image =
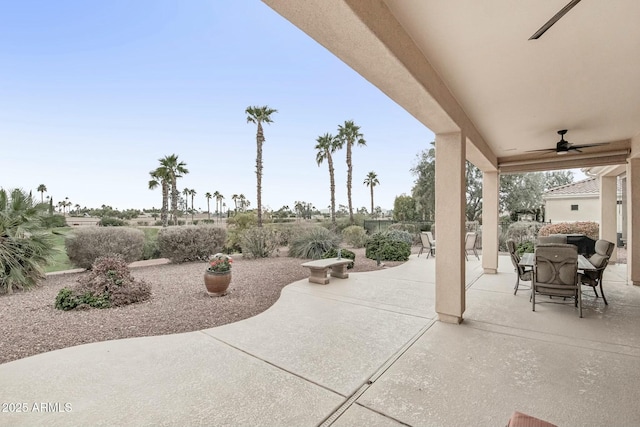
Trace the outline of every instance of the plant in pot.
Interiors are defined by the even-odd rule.
[[[209,265],[205,272],[204,277],[205,285],[208,295],[213,296],[224,296],[227,292],[231,279],[232,258],[228,255],[222,253],[218,253],[209,257]]]

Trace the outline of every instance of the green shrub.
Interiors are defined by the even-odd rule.
[[[42,226],[45,228],[52,228],[65,227],[67,226],[66,221],[64,216],[60,215],[50,215],[48,216],[43,216],[42,219]]]
[[[368,239],[368,237],[364,228],[364,227],[354,225],[345,228],[342,232],[342,236],[344,241],[349,245],[354,248],[360,248],[364,247]]]
[[[127,227],[94,227],[75,228],[65,239],[65,244],[67,255],[70,261],[74,266],[87,269],[90,268],[97,258],[115,254],[121,255],[127,263],[140,260],[142,257],[145,241],[145,235],[141,230]]]
[[[137,221],[137,225],[140,226],[148,226],[149,224],[149,222],[147,221]]]
[[[160,250],[158,242],[157,234],[153,234],[153,235],[145,233],[145,238],[142,255],[141,257],[143,260],[156,259],[160,258]]]
[[[539,229],[538,236],[548,236],[552,234],[583,234],[595,240],[599,239],[599,224],[596,222],[587,221],[583,222],[575,222],[571,223],[567,222],[546,225]]]
[[[253,227],[246,230],[242,233],[240,245],[241,245],[243,256],[250,258],[265,258],[271,256],[274,251],[279,247],[279,241],[278,232],[272,228],[262,227]]]
[[[172,227],[161,229],[158,235],[158,243],[161,256],[178,263],[191,261],[208,260],[210,255],[214,254],[221,251],[227,236],[226,230],[222,228],[205,225],[190,226],[190,225],[181,227]]]
[[[278,241],[278,246],[288,246],[290,243],[293,237],[298,235],[304,231],[305,227],[297,224],[283,224],[270,224],[266,226],[270,228],[277,231]]]
[[[215,224],[216,222],[216,220],[212,219],[203,219],[199,221],[203,224]]]
[[[340,241],[339,236],[323,227],[317,226],[305,230],[299,235],[293,238],[289,246],[289,255],[293,257],[312,259],[320,259],[324,253],[333,248],[337,248]]]
[[[404,261],[408,260],[411,253],[411,245],[404,240],[400,239],[393,231],[391,233],[385,232],[374,233],[367,242],[365,256],[370,259],[393,261]]]
[[[126,261],[122,256],[117,255],[110,257],[101,257],[96,260],[89,275],[79,279],[77,285],[71,288],[64,288],[59,291],[55,301],[55,307],[65,311],[77,308],[91,307],[96,308],[108,308],[114,306],[121,306],[143,301],[149,299],[151,292],[150,284],[143,281],[136,281],[131,274]]]
[[[355,253],[347,249],[339,249],[342,258],[348,258],[354,261],[348,264],[347,265],[347,269],[352,269],[354,266],[356,257]],[[338,255],[338,249],[334,248],[329,250],[324,254],[322,258],[326,259],[327,258],[336,258]]]
[[[516,246],[516,253],[521,256],[522,256],[523,253],[534,253],[535,248],[534,243],[533,241],[526,241],[521,243]]]
[[[121,219],[112,217],[103,217],[98,223],[99,226],[103,226],[107,227],[112,226],[126,226],[127,222]]]

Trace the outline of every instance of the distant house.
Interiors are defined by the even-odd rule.
[[[600,195],[599,180],[596,176],[573,183],[557,187],[547,190],[543,196],[545,204],[545,216],[546,220],[552,223],[583,221],[591,221],[600,222]],[[618,181],[618,224],[622,224],[621,217],[621,204],[622,190]]]

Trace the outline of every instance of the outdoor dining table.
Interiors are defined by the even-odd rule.
[[[578,270],[585,271],[593,271],[597,270],[589,261],[589,260],[582,255],[578,255]],[[519,265],[527,267],[535,267],[535,253],[523,253],[520,261]]]

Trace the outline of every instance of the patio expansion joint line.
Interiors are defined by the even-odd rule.
[[[295,290],[295,292],[303,293],[303,294],[340,302],[344,303],[382,311],[414,317],[427,320],[431,320],[435,316],[431,316],[428,314],[417,314],[414,309],[401,307],[399,310],[395,310],[383,307],[384,306],[390,306],[390,304],[378,303],[366,303],[367,300],[351,297],[346,297],[324,292],[322,294],[307,292],[303,290]]]
[[[545,332],[541,332],[533,330],[502,325],[492,323],[473,319],[473,323],[466,323],[471,328],[497,334],[515,337],[542,342],[589,350],[595,350],[610,354],[623,355],[633,357],[637,357],[627,352],[607,350],[601,347],[602,343],[598,341],[591,340],[583,338],[570,338],[577,341],[591,344],[591,346],[585,344],[581,345],[564,342],[561,339],[567,339],[567,336]],[[638,347],[623,344],[609,343],[604,343],[610,346],[631,349],[637,349]],[[490,327],[485,328],[474,326],[474,324],[487,325],[492,325],[503,330],[498,331]],[[521,331],[530,334],[537,336],[523,336],[516,331]],[[557,338],[556,340],[552,339],[545,339],[538,336],[545,335]],[[506,330],[512,330],[515,332],[509,332]]]
[[[217,337],[210,335],[205,332],[201,330],[202,331],[196,331],[202,333],[209,338],[217,341],[231,348],[247,355],[279,370],[287,373],[301,379],[306,382],[310,383],[339,396],[346,397],[345,395],[324,385],[303,376],[297,373],[293,372],[273,363],[258,356],[240,348],[229,343]]]
[[[480,273],[480,274],[471,280],[465,287],[466,290],[469,290],[479,279],[485,275],[485,273]]]
[[[422,337],[436,322],[434,318],[428,324],[423,327],[412,337],[397,351],[390,357],[351,395],[341,405],[318,424],[318,427],[329,427],[334,423],[355,403],[357,399],[365,393],[396,361],[414,345],[416,341]],[[403,425],[408,425],[394,418],[386,414],[362,405],[358,405],[395,421]]]

